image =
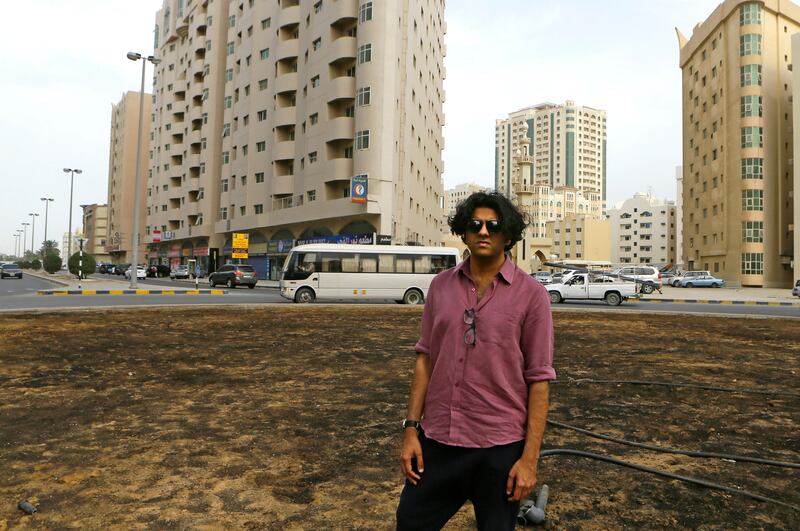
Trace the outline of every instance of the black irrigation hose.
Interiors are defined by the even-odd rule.
[[[734,393],[772,395],[794,397],[800,398],[800,393],[794,393],[786,391],[743,388],[735,388],[685,382],[669,382],[634,380],[616,380],[583,378],[579,379],[569,378],[565,381],[555,380],[550,383],[554,384],[563,383],[577,384],[588,383],[614,384],[647,385],[673,387],[682,387]]]
[[[760,501],[777,504],[800,512],[800,507],[786,502],[768,497],[748,491],[717,484],[703,480],[671,473],[664,471],[599,454],[578,450],[566,448],[556,448],[554,449],[545,449],[540,452],[540,458],[559,455],[569,455],[581,457],[585,457],[618,465],[649,473],[654,475],[677,480],[711,489],[718,490],[746,497]]]
[[[622,444],[646,449],[664,453],[685,455],[690,457],[713,458],[726,459],[741,462],[749,462],[767,465],[800,469],[800,463],[780,461],[756,457],[712,452],[692,451],[654,445],[627,440],[596,432],[553,420],[547,420],[548,424],[558,427],[568,429],[600,439]]]

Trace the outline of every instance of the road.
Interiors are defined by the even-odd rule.
[[[93,308],[110,308],[130,306],[188,305],[287,304],[291,303],[280,296],[276,289],[259,288],[255,289],[237,288],[224,295],[217,296],[213,295],[119,296],[36,296],[36,290],[58,287],[44,280],[26,276],[22,280],[8,279],[0,280],[0,311]],[[800,317],[800,307],[738,306],[724,305],[627,302],[616,308],[609,307],[603,301],[569,301],[556,305],[555,311],[570,310],[699,314],[714,314],[773,317]],[[141,287],[193,287],[193,284],[166,279],[139,280]],[[95,278],[117,279],[121,277],[94,274]],[[200,288],[208,288],[208,282],[203,279],[200,283]],[[382,302],[373,302],[370,304],[382,304]],[[386,301],[393,306],[394,302]]]

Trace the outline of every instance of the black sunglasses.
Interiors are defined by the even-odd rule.
[[[485,225],[489,233],[494,234],[500,232],[502,229],[502,222],[499,220],[490,220],[484,221],[476,219],[473,219],[468,222],[466,229],[470,232],[476,234],[480,232]]]
[[[465,324],[469,325],[469,328],[465,331],[464,338],[465,344],[473,346],[476,344],[476,337],[477,333],[476,326],[476,314],[474,309],[466,309],[464,313],[463,320]]]

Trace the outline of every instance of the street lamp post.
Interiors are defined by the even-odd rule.
[[[17,240],[17,248],[15,252],[17,257],[19,258],[22,247],[22,243],[21,239],[23,235],[23,230],[19,228],[16,232]]]
[[[29,213],[29,217],[30,215],[32,220],[31,226],[32,224],[32,229],[31,250],[32,254],[35,254],[35,217],[37,217],[40,215],[37,213]]]
[[[27,227],[31,224],[27,222],[23,222],[22,224],[23,228],[23,243],[21,249],[24,259],[24,254],[27,248]]]
[[[134,193],[134,206],[132,240],[132,258],[130,284],[130,289],[136,289],[138,285],[138,276],[137,272],[138,264],[138,257],[140,233],[139,227],[140,207],[140,186],[141,178],[140,174],[141,144],[141,140],[143,119],[144,97],[145,74],[147,60],[154,65],[160,64],[160,59],[153,56],[145,56],[142,54],[134,52],[127,52],[127,59],[134,61],[142,60],[142,69],[137,133]]]
[[[15,249],[14,253],[16,258],[19,258],[19,242],[20,234],[18,230],[13,236],[15,239]]]
[[[68,248],[67,261],[71,255],[72,243],[72,216],[73,196],[73,192],[74,174],[81,174],[83,170],[77,169],[64,168],[63,171],[71,174],[70,189],[69,219],[69,225]]]
[[[41,198],[40,200],[45,202],[46,209],[45,216],[44,238],[43,251],[43,259],[44,257],[44,248],[46,245],[48,240],[47,239],[48,212],[49,203],[55,200],[52,198]]]

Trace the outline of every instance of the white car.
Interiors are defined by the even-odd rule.
[[[633,282],[626,282],[615,280],[608,276],[583,273],[575,273],[562,283],[547,285],[551,303],[559,303],[569,299],[586,300],[605,300],[610,306],[618,306],[623,301],[637,296],[637,285]]]
[[[137,279],[146,279],[147,269],[143,266],[138,266],[136,269],[136,275]],[[125,271],[125,279],[131,279],[131,274],[132,267]]]
[[[640,291],[645,294],[649,294],[656,290],[660,290],[662,286],[661,276],[659,271],[656,267],[645,265],[639,265],[637,266],[627,266],[618,269],[612,272],[618,275],[624,276],[626,280],[634,280],[641,285]]]

